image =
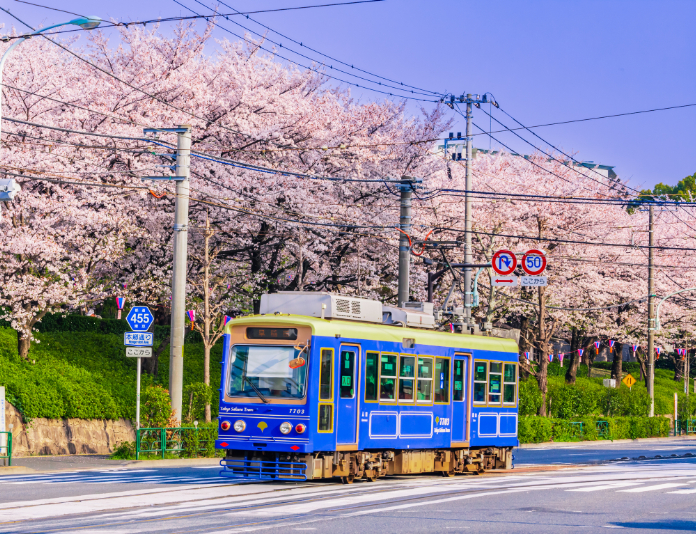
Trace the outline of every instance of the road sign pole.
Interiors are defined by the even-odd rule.
[[[655,405],[654,392],[654,367],[655,363],[654,342],[654,330],[655,326],[654,315],[654,300],[653,296],[654,290],[654,256],[653,252],[654,240],[654,220],[652,204],[649,208],[649,256],[648,261],[649,265],[648,282],[648,371],[648,392],[651,401],[649,416],[653,418],[655,414],[654,409]]]
[[[175,221],[174,228],[174,250],[172,288],[170,351],[170,364],[169,385],[171,404],[175,420],[180,424],[182,411],[183,367],[183,347],[184,341],[187,259],[187,233],[188,227],[191,127],[187,125],[182,125],[183,132],[177,132],[177,146],[176,175],[186,179],[176,181]]]
[[[137,359],[137,376],[136,383],[137,381],[136,390],[136,432],[140,427],[140,399],[141,393],[140,395],[141,389],[141,362],[142,360],[139,356]]]

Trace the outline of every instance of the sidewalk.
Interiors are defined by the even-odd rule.
[[[0,467],[0,476],[43,472],[89,470],[122,469],[137,469],[145,467],[159,467],[163,468],[201,466],[206,465],[219,465],[220,458],[175,459],[155,460],[111,460],[105,455],[67,455],[65,456],[40,456],[13,458],[12,467]]]
[[[588,447],[600,445],[624,444],[629,443],[673,443],[681,441],[696,441],[696,436],[673,436],[673,437],[641,438],[633,439],[609,440],[580,441],[570,442],[550,442],[536,443],[520,444],[518,448],[528,449],[541,448],[547,448],[562,449],[562,448],[583,446]]]

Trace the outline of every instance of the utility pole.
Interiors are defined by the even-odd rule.
[[[440,100],[453,109],[456,102],[466,104],[466,135],[465,139],[466,147],[465,174],[465,215],[464,274],[464,323],[462,327],[462,333],[471,333],[473,329],[472,314],[473,297],[472,276],[473,249],[472,244],[472,223],[473,209],[471,195],[473,185],[472,174],[473,143],[472,130],[473,106],[479,107],[483,103],[489,103],[498,108],[497,102],[487,94],[482,95],[466,93],[457,98],[451,95],[448,99],[444,98]]]
[[[472,188],[472,121],[473,113],[472,106],[474,102],[471,94],[466,94],[466,151],[465,174],[465,231],[464,262],[466,266],[464,269],[464,286],[465,290],[464,299],[464,323],[461,330],[469,333],[472,325],[472,268],[468,266],[472,263],[472,204],[470,192]]]
[[[186,286],[187,276],[187,242],[189,202],[191,131],[191,125],[182,125],[177,128],[145,129],[145,133],[177,132],[177,148],[175,170],[175,176],[143,177],[143,180],[176,180],[175,218],[174,227],[171,320],[169,388],[171,404],[175,419],[180,425],[182,413],[183,367],[183,352],[185,321]],[[160,154],[171,157],[170,154]]]
[[[651,399],[650,416],[654,418],[654,410],[655,406],[654,395],[654,367],[655,363],[654,342],[654,331],[655,327],[654,310],[654,299],[653,295],[654,291],[654,210],[652,205],[649,206],[649,246],[648,301],[648,393]]]
[[[404,307],[404,304],[409,301],[409,289],[410,261],[411,249],[409,245],[409,236],[411,235],[412,227],[411,215],[412,195],[415,180],[404,176],[401,181],[400,188],[401,195],[400,200],[400,221],[399,260],[398,283],[398,290],[397,307]]]

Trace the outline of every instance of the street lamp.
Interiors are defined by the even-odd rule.
[[[90,30],[99,26],[102,21],[101,17],[92,16],[87,17],[80,17],[67,22],[53,25],[36,31],[16,40],[5,52],[0,60],[0,87],[2,86],[2,76],[5,62],[13,50],[21,43],[33,36],[61,26],[72,25],[78,26],[86,30]],[[0,195],[0,201],[9,201],[13,200],[15,194],[19,189],[14,180],[2,180],[0,184],[0,192],[5,193]],[[0,134],[1,136],[2,102],[1,104],[2,90],[0,89]]]

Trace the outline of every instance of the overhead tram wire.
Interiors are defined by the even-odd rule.
[[[386,0],[357,0],[353,1],[311,5],[259,10],[240,12],[221,14],[216,16],[246,16],[254,14],[301,10],[329,7],[344,6],[359,4],[382,2]],[[125,27],[133,25],[139,25],[156,24],[164,22],[172,22],[203,19],[208,20],[215,15],[196,15],[194,16],[181,16],[126,22],[116,22],[104,21],[100,24],[100,28]],[[55,11],[66,13],[79,17],[83,16],[71,12],[51,7],[20,0],[14,0],[18,2]],[[83,31],[79,29],[70,29],[66,30],[59,30],[51,32],[50,35]],[[15,36],[8,36],[2,39],[7,41],[26,37],[28,35],[19,35]]]
[[[607,306],[587,308],[572,308],[564,307],[548,306],[544,308],[551,309],[569,311],[596,311],[622,307],[632,303],[648,300],[648,296],[632,300],[622,303]],[[534,306],[538,307],[540,303],[537,303],[517,298],[504,294],[507,298]]]
[[[552,155],[546,152],[535,145],[514,131],[511,130],[504,124],[482,108],[479,109],[494,121],[521,140],[559,164],[567,166],[570,170],[603,186],[611,189],[611,186],[581,172],[573,166],[569,165],[565,162],[559,160]],[[566,154],[540,137],[536,133],[532,132],[531,133],[556,150],[572,160],[576,164],[580,165],[582,164],[573,158],[573,157]],[[602,178],[606,179],[608,178],[591,169]],[[617,185],[621,186],[623,184],[619,182]]]
[[[348,84],[363,89],[389,96],[404,99],[425,102],[438,103],[440,99],[427,99],[404,95],[396,94],[370,87],[365,86],[330,75],[315,68],[309,67],[266,48],[254,42],[243,36],[238,34],[219,24],[213,20],[212,24],[224,31],[248,43],[252,44],[262,50],[302,68],[334,80],[338,82]],[[183,4],[177,0],[172,0],[177,4],[193,13],[198,14],[196,11]],[[298,52],[295,52],[289,49],[292,52],[303,57],[308,57]],[[347,73],[350,76],[365,79],[361,77],[353,74]],[[404,89],[398,88],[393,89],[400,91],[405,91]],[[247,30],[258,35],[253,30]],[[373,84],[379,82],[369,82]],[[269,39],[266,40],[273,42]]]
[[[355,65],[340,60],[304,44],[304,43],[279,32],[255,19],[250,19],[247,14],[247,19],[277,35],[313,52],[323,57],[336,62],[352,69],[363,73],[378,79],[420,91],[421,94],[428,93],[437,96],[441,96],[441,92],[434,91],[403,83],[354,66]],[[220,0],[217,2],[228,8],[234,10],[237,14],[242,14],[242,12]],[[212,10],[212,9],[198,0],[193,0],[201,5]],[[234,21],[227,20],[247,29]],[[227,15],[219,15],[226,19]]]

